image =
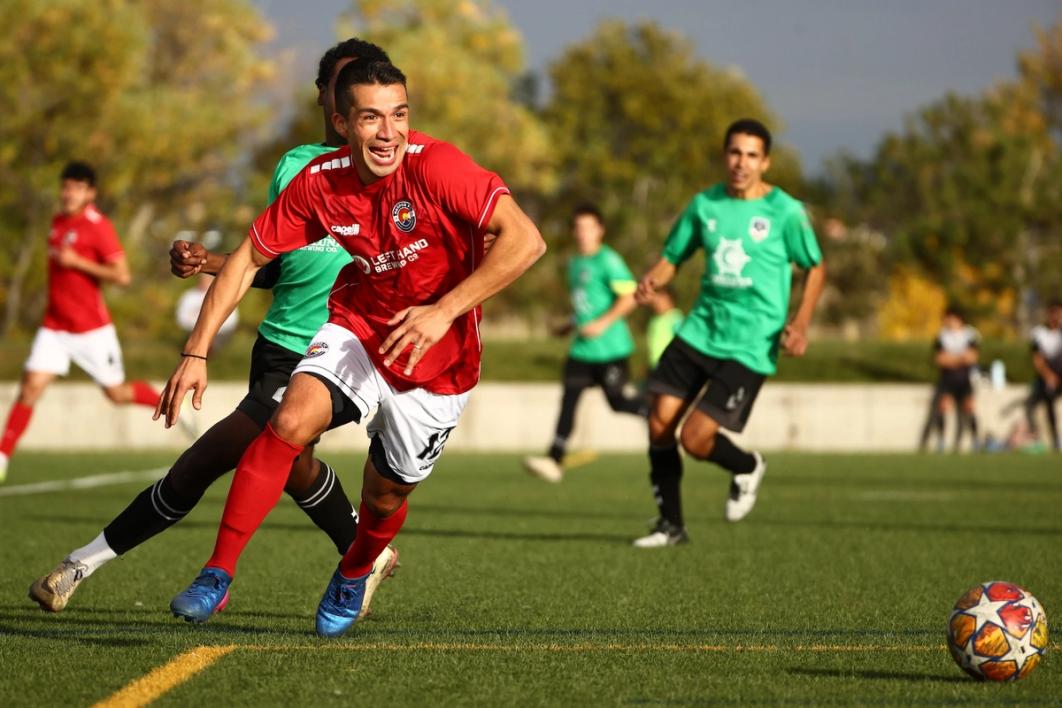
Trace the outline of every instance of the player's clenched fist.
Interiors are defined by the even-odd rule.
[[[207,261],[207,251],[203,244],[181,240],[177,240],[172,243],[169,255],[172,275],[182,278],[188,278],[200,272]]]

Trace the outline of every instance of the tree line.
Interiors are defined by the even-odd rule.
[[[655,260],[671,222],[693,194],[723,177],[721,135],[734,118],[757,116],[780,135],[769,179],[806,200],[832,268],[821,322],[868,336],[906,337],[927,335],[945,301],[957,301],[990,335],[1021,333],[1044,300],[1062,292],[1062,21],[1031,36],[1030,47],[1017,57],[1017,77],[976,96],[947,95],[914,114],[882,139],[868,160],[838,154],[814,180],[804,174],[797,153],[785,145],[783,120],[746,76],[697,55],[688,38],[650,22],[606,21],[547,65],[548,84],[527,69],[522,35],[491,0],[356,0],[337,21],[337,38],[355,35],[381,44],[409,77],[414,127],[453,142],[502,175],[539,224],[552,249],[543,263],[487,307],[488,318],[538,322],[567,308],[561,274],[569,248],[568,217],[575,203],[595,200],[606,214],[609,241],[637,272]],[[117,321],[133,337],[177,340],[170,313],[183,286],[167,275],[166,250],[177,233],[220,232],[234,246],[264,202],[271,167],[289,146],[321,140],[320,113],[309,85],[292,98],[281,91],[284,65],[265,52],[273,29],[249,0],[10,0],[0,5],[0,23],[10,34],[0,48],[0,94],[5,113],[0,125],[0,333],[31,333],[43,309],[47,224],[54,207],[58,172],[68,159],[86,159],[100,168],[102,208],[116,220],[137,278],[129,290],[108,294]],[[691,301],[699,274],[685,271],[677,284],[681,301]],[[277,114],[292,116],[278,127]]]

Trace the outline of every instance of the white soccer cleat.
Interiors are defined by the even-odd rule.
[[[659,518],[649,534],[633,541],[632,545],[637,548],[658,548],[683,544],[687,543],[689,539],[684,527],[675,525],[663,518]]]
[[[68,558],[62,561],[52,572],[36,580],[30,587],[28,596],[39,604],[41,609],[52,612],[59,612],[63,610],[76,589],[86,575],[88,568],[85,564],[73,561]]]
[[[727,521],[733,522],[740,521],[752,511],[757,499],[757,493],[766,471],[767,465],[762,454],[754,451],[753,454],[756,459],[756,466],[752,472],[734,475],[730,487],[730,492],[725,509],[725,517]]]
[[[7,455],[3,453],[0,453],[0,484],[2,484],[6,481],[7,471],[9,459]]]
[[[389,544],[377,558],[373,565],[371,573],[366,581],[361,611],[356,621],[360,621],[370,614],[370,604],[376,591],[384,580],[394,575],[395,571],[399,564],[398,559],[398,550]]]
[[[530,456],[524,458],[523,465],[526,471],[533,476],[548,482],[555,483],[560,483],[563,479],[563,469],[557,462],[550,457],[546,456]]]

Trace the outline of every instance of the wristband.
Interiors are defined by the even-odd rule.
[[[194,358],[200,359],[206,361],[209,357],[190,353],[182,352],[180,355],[181,357]]]

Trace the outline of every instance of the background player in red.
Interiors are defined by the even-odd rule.
[[[144,381],[126,382],[119,342],[101,293],[100,283],[129,285],[131,278],[125,255],[112,224],[94,205],[96,194],[96,175],[92,167],[82,162],[70,162],[60,175],[60,212],[53,217],[48,242],[48,303],[43,322],[33,341],[30,355],[25,364],[17,399],[9,414],[0,444],[0,482],[4,481],[9,460],[32,415],[33,407],[47,386],[58,376],[66,376],[72,360],[99,385],[108,399],[117,404],[135,403],[153,407],[158,403],[158,393]]]
[[[198,621],[207,620],[226,593],[241,551],[280,496],[290,462],[340,414],[349,413],[361,423],[376,406],[379,411],[366,427],[372,442],[364,471],[359,527],[354,541],[333,575],[317,613],[317,633],[326,637],[344,633],[360,613],[364,588],[374,560],[399,531],[406,516],[406,497],[429,475],[478,378],[480,365],[479,304],[517,279],[546,249],[538,230],[511,197],[505,183],[452,146],[411,130],[404,74],[390,64],[357,60],[343,68],[336,81],[336,129],[348,138],[348,147],[313,160],[254,224],[249,235],[227,261],[208,294],[199,319],[155,414],[175,424],[184,395],[194,389],[193,405],[199,406],[207,380],[204,355],[223,320],[245,293],[257,270],[275,257],[320,238],[322,231],[335,233],[354,261],[339,274],[330,302],[330,318],[313,339],[269,424],[241,458],[226,505],[214,553],[195,582],[170,603],[175,615]],[[489,254],[483,255],[485,234],[497,235]]]

